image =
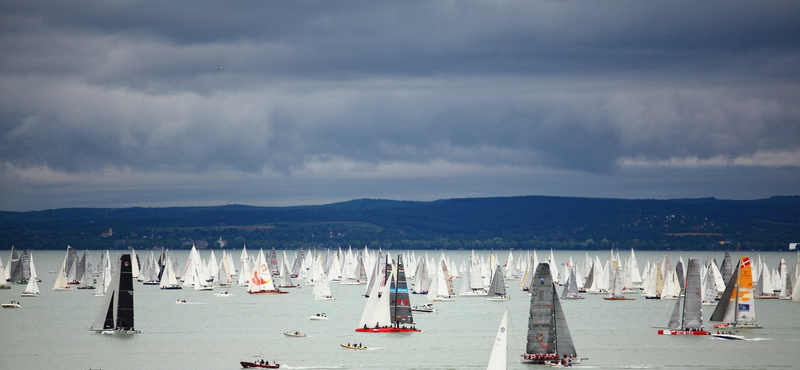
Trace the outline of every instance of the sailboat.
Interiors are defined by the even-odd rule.
[[[506,293],[505,282],[503,275],[502,268],[499,264],[496,268],[494,275],[492,279],[489,291],[487,295],[487,300],[492,301],[499,301],[510,300],[510,296]]]
[[[53,287],[53,290],[57,291],[61,291],[72,290],[68,285],[66,274],[65,265],[66,267],[67,256],[65,256],[64,262],[62,265]]]
[[[575,270],[575,266],[571,266],[569,270],[569,275],[565,284],[561,297],[563,299],[584,299],[584,297],[579,295],[578,285],[577,284]]]
[[[747,256],[742,256],[737,266],[733,271],[724,291],[709,321],[718,322],[722,322],[719,324],[715,324],[713,328],[761,328],[761,326],[755,323],[755,302],[753,293],[751,260]]]
[[[704,305],[716,305],[717,291],[715,282],[713,269],[709,266],[706,270],[707,271],[705,279],[703,279],[703,298],[701,304]]]
[[[624,271],[620,270],[619,265],[615,260],[614,264],[615,268],[613,273],[614,273],[613,285],[609,291],[608,296],[603,298],[605,300],[612,300],[616,301],[621,300],[633,300],[633,298],[625,298],[623,295],[623,281]]]
[[[508,337],[507,328],[508,308],[506,308],[496,335],[486,370],[503,370],[507,369],[507,354],[508,344],[507,335]]]
[[[435,274],[431,281],[430,287],[426,296],[427,300],[433,302],[438,302],[453,301],[453,297],[448,288],[448,276],[446,275],[444,267],[445,263],[443,259],[438,266]]]
[[[31,253],[29,262],[30,266],[31,274],[30,278],[29,278],[26,286],[21,295],[23,297],[35,297],[39,296],[40,291],[37,283],[38,277],[36,276],[35,269],[33,263],[33,257]]]
[[[136,334],[141,332],[134,329],[134,302],[132,270],[131,258],[130,254],[124,254],[116,262],[113,276],[110,285],[103,302],[91,328],[98,333],[109,334]]]
[[[316,283],[312,292],[315,300],[330,301],[336,299],[332,297],[330,288],[330,284],[328,279],[323,270],[320,275],[321,279]]]
[[[291,278],[292,274],[289,271],[285,264],[283,266],[283,275],[281,283],[279,284],[279,288],[300,288],[300,284],[296,285],[292,282]]]
[[[693,258],[689,258],[688,263],[688,268],[685,295],[678,294],[677,299],[672,315],[668,324],[668,329],[657,331],[661,335],[709,335],[710,333],[703,330],[702,305],[702,288],[701,269],[700,260]]]
[[[165,260],[164,267],[165,272],[162,274],[159,285],[161,290],[173,290],[182,289],[181,283],[179,284],[175,275],[174,269],[170,261],[169,256],[168,252]]]
[[[6,285],[7,279],[6,281],[5,273],[5,269],[2,260],[2,258],[0,258],[0,289],[11,289],[10,285]]]
[[[260,250],[258,259],[257,259],[255,267],[250,278],[250,282],[246,291],[251,294],[285,294],[289,292],[279,290],[276,286],[275,286],[272,273],[269,266],[269,262],[265,259],[263,250]]]
[[[101,258],[101,262],[98,267],[99,277],[97,287],[95,292],[95,296],[104,296],[106,291],[107,291],[111,281],[111,271],[110,258],[108,250],[106,249],[105,258]]]
[[[402,258],[402,255],[398,255],[398,261],[395,269],[387,256],[385,282],[389,290],[385,289],[379,298],[381,285],[377,282],[373,285],[358,327],[355,332],[421,332],[415,328],[409,300],[409,296]],[[371,326],[374,321],[375,327]]]
[[[529,291],[531,295],[528,326],[526,351],[521,357],[520,363],[537,364],[553,364],[564,360],[569,364],[581,363],[581,359],[577,355],[558,296],[550,270],[550,265],[545,262],[537,266]]]

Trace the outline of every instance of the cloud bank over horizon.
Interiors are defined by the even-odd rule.
[[[416,3],[200,2],[185,4],[144,1],[97,2],[79,9],[69,2],[0,3],[0,210],[29,210],[82,206],[156,206],[242,203],[260,205],[316,204],[364,197],[419,200],[477,196],[542,195],[654,198],[714,197],[740,199],[799,194],[800,167],[800,3],[709,2],[450,2]]]

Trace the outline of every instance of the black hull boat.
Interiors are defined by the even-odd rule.
[[[242,361],[240,363],[243,368],[271,368],[273,369],[280,368],[280,364],[274,363],[258,363]]]

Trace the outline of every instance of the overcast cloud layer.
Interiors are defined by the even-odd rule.
[[[283,205],[324,203],[363,197],[417,200],[478,196],[545,195],[647,198],[718,197],[739,200],[800,193],[800,2],[635,1],[631,2],[536,1],[336,2],[207,2],[116,1],[88,2],[0,2],[0,210],[29,210],[81,206],[107,207],[230,204]]]

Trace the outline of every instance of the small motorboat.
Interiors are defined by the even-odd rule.
[[[177,299],[176,302],[176,304],[188,304],[188,302],[184,299]]]
[[[439,311],[435,309],[431,306],[433,305],[429,303],[427,304],[423,304],[418,306],[416,305],[412,305],[411,309],[413,312],[430,313],[435,313]]]
[[[21,307],[18,301],[12,301],[9,303],[4,303],[2,304],[2,308],[19,308]]]
[[[222,292],[214,293],[215,298],[216,297],[229,297],[233,295],[227,291],[220,291]]]
[[[361,346],[360,342],[358,345],[349,343],[347,344],[340,344],[340,346],[346,349],[362,350],[366,350],[368,348],[365,346]]]
[[[244,361],[240,361],[241,366],[244,368],[280,368],[280,364],[276,363],[269,363],[268,361],[260,360],[262,361],[250,362]]]
[[[316,315],[308,317],[310,318],[308,319],[315,320],[328,320],[328,318],[326,314],[324,313],[317,313]]]
[[[728,340],[745,340],[744,336],[738,334],[738,332],[717,332],[716,334],[712,333],[711,336],[716,338]]]
[[[296,332],[293,333],[289,332],[285,332],[284,335],[290,337],[307,337],[307,335],[296,331]]]

